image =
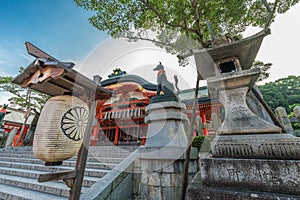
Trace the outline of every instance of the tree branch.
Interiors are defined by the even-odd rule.
[[[160,13],[160,12],[151,5],[150,5],[148,1],[144,0],[138,0],[141,2],[157,15],[162,22],[167,25],[174,28],[182,28],[184,30],[188,30],[186,31],[192,32],[197,34],[197,31],[195,29],[189,28],[183,25],[175,24],[173,24],[167,21]]]
[[[278,0],[276,0],[274,4],[274,6],[271,12],[271,14],[269,10],[268,9],[269,13],[269,16],[266,24],[264,30],[267,30],[269,27],[271,23],[273,16],[276,11],[277,6],[278,4]],[[265,2],[265,0],[262,1]],[[270,8],[268,5],[269,9],[270,9]]]
[[[190,3],[192,3],[193,10],[196,24],[196,33],[198,37],[198,40],[202,47],[205,47],[206,45],[206,44],[203,39],[203,36],[201,32],[200,20],[199,13],[197,8],[198,6],[198,2],[195,0],[194,0]]]
[[[153,39],[144,37],[130,36],[123,35],[122,37],[130,40],[140,40],[149,41],[157,45],[159,45],[172,48],[175,50],[174,48],[181,48],[183,47],[175,44],[177,43],[171,44],[173,43],[167,43],[163,42]],[[191,49],[186,48],[185,47],[186,51],[191,51]]]

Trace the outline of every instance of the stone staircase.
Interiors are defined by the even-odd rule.
[[[0,199],[26,200],[31,199],[31,200],[62,199],[68,199],[69,193],[69,188],[65,185],[63,181],[53,181],[41,183],[38,182],[38,178],[40,174],[68,170],[75,170],[76,156],[63,162],[62,166],[44,166],[44,162],[34,157],[31,147],[9,147],[0,149]],[[114,146],[98,146],[94,147],[90,147],[86,167],[82,190],[83,193],[88,188],[98,181],[107,173],[116,166],[134,150],[135,148],[126,147],[126,149]]]

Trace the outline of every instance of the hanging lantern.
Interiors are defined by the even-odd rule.
[[[62,96],[56,96],[49,99],[46,103],[40,115],[38,123],[36,129],[33,144],[33,152],[36,157],[46,162],[46,165],[50,165],[61,164],[63,160],[70,158],[76,154],[79,150],[81,146],[86,128],[88,120],[89,113],[87,104],[78,98],[73,96],[64,95]]]

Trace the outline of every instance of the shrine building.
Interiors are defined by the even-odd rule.
[[[113,97],[106,101],[97,101],[96,115],[97,119],[95,119],[91,141],[91,146],[102,145],[111,145],[112,142],[116,145],[144,145],[146,141],[147,125],[144,121],[146,107],[150,102],[151,98],[156,95],[156,85],[149,82],[140,76],[127,74],[125,71],[122,71],[118,68],[110,75],[108,79],[101,82],[101,86],[114,91]],[[196,113],[197,115],[196,121],[200,126],[202,130],[198,130],[195,128],[194,134],[197,135],[197,134],[206,136],[214,134],[214,131],[211,125],[212,113],[216,113],[219,120],[221,119],[222,107],[218,100],[209,98],[207,87],[200,87],[198,94],[198,105]],[[190,118],[192,114],[193,100],[195,89],[180,90],[179,97],[182,102],[186,104],[186,113]]]

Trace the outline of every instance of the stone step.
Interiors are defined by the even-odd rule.
[[[20,176],[18,177],[32,178],[38,180],[39,176],[42,174],[46,174],[47,172],[40,171],[34,170],[19,169],[13,168],[4,167],[0,167],[0,174],[7,175]],[[99,180],[101,179],[98,177],[94,177],[84,176],[83,185],[84,186],[89,187]]]
[[[3,158],[2,156],[1,161],[5,162],[20,163],[27,163],[44,165],[45,162],[38,159],[25,158],[21,158],[5,157]],[[86,168],[101,169],[111,169],[115,167],[116,165],[117,164],[106,163],[102,163],[98,161],[99,162],[87,162],[86,167]],[[64,160],[62,166],[75,167],[76,161],[77,160],[66,160],[65,162]]]
[[[0,199],[17,199],[24,200],[30,199],[34,200],[55,199],[68,199],[69,195],[69,189],[62,180],[56,181],[51,181],[39,184],[38,179],[41,174],[70,170],[74,170],[77,157],[75,156],[67,160],[65,160],[61,166],[45,166],[43,161],[35,158],[32,151],[32,147],[8,147],[0,150]],[[82,190],[83,192],[98,181],[113,168],[128,156],[132,152],[113,146],[102,146],[90,148],[89,154],[87,160],[85,173]]]
[[[5,151],[9,152],[18,151],[32,151],[32,147],[30,146],[24,146],[20,147],[12,146],[8,146],[10,147],[0,148],[0,152]]]
[[[40,164],[24,163],[16,163],[6,162],[0,161],[0,167],[6,167],[22,169],[32,170],[49,172],[53,172],[69,170],[74,170],[74,167],[60,166],[45,166]],[[104,176],[106,173],[110,171],[111,170],[103,169],[91,169],[87,168],[85,171],[85,175],[87,176],[100,177]]]
[[[111,151],[101,151],[97,152],[89,152],[89,157],[105,157],[120,158],[124,158],[128,156],[131,152],[127,152]],[[21,156],[22,155],[26,156],[30,156],[34,157],[33,153],[29,151],[28,152],[22,151],[16,152],[18,151],[10,152],[2,151],[4,152],[0,152],[0,157],[4,157],[10,155],[17,155]],[[73,157],[76,159],[76,156]]]
[[[117,164],[121,162],[124,158],[112,157],[106,157],[100,156],[98,157],[90,156],[87,158],[87,162],[97,162],[97,161],[105,163],[113,163]],[[0,155],[1,158],[7,157],[7,158],[11,157],[16,158],[36,159],[36,157],[32,154],[20,154],[5,153],[1,154]],[[69,159],[67,160],[74,160],[74,161],[78,158],[75,156]]]
[[[0,199],[7,200],[67,200],[68,198],[60,196],[48,194],[46,193],[35,191],[17,187],[3,184],[0,184]]]
[[[124,147],[120,146],[92,146],[89,148],[89,152],[99,152],[97,151],[106,152],[111,152],[130,153],[134,151],[137,147],[132,147],[128,146]],[[0,148],[0,153],[4,152],[11,153],[16,152],[21,153],[32,152],[32,147],[6,147],[4,148]]]
[[[42,183],[38,183],[37,179],[27,178],[9,175],[6,175],[0,174],[0,184],[3,184],[17,187],[35,191],[48,193],[51,194],[60,196],[64,197],[68,197],[69,195],[69,188],[61,181],[54,181]],[[85,187],[84,188],[83,186],[82,191],[84,191]]]

